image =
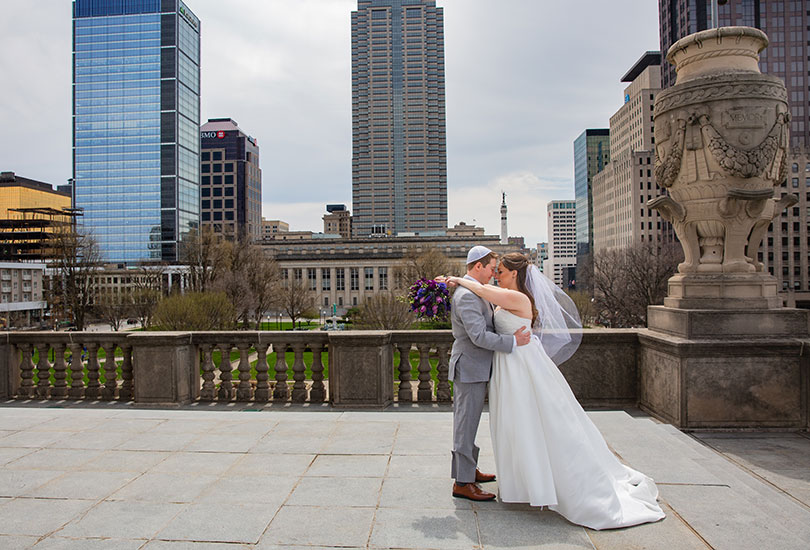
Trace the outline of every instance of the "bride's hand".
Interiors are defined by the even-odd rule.
[[[434,280],[439,283],[443,283],[447,285],[449,289],[450,288],[455,288],[458,284],[457,282],[453,281],[454,277],[448,276],[437,276]]]

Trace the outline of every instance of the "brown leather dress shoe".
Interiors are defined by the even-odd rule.
[[[464,498],[475,501],[486,501],[495,499],[496,495],[483,490],[475,483],[467,483],[464,487],[454,482],[452,494],[455,498]]]
[[[475,481],[481,483],[490,482],[495,481],[497,475],[493,474],[487,474],[483,473],[476,469],[476,476]]]

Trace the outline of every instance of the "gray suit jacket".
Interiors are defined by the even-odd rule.
[[[451,317],[454,340],[449,366],[449,379],[467,383],[488,381],[491,373],[493,351],[512,352],[514,340],[513,335],[499,335],[494,331],[493,310],[491,304],[466,288],[460,286],[455,289],[452,299]],[[464,278],[475,280],[468,276]]]

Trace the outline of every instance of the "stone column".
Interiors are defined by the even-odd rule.
[[[134,401],[139,404],[170,405],[179,405],[188,403],[198,398],[200,389],[200,363],[197,347],[192,345],[192,333],[168,332],[158,333],[135,333],[127,336],[127,344],[132,346]]]
[[[669,192],[647,203],[671,222],[683,247],[685,259],[671,279],[664,305],[648,308],[648,329],[640,333],[639,396],[642,408],[682,428],[807,428],[807,390],[810,311],[781,308],[776,279],[756,260],[761,241],[773,219],[798,200],[794,195],[775,196],[786,177],[789,117],[786,89],[779,78],[759,73],[759,54],[769,43],[763,31],[746,27],[725,27],[694,33],[673,44],[666,59],[677,66],[677,84],[657,95],[655,106],[656,181]]]
[[[391,333],[383,331],[347,331],[329,333],[329,400],[334,407],[354,408],[384,408],[393,403],[393,379]]]

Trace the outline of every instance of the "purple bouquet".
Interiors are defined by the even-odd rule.
[[[447,321],[451,306],[449,292],[445,283],[440,283],[430,279],[419,279],[416,283],[411,286],[407,298],[411,311],[415,312],[418,318],[427,319],[434,321]]]

